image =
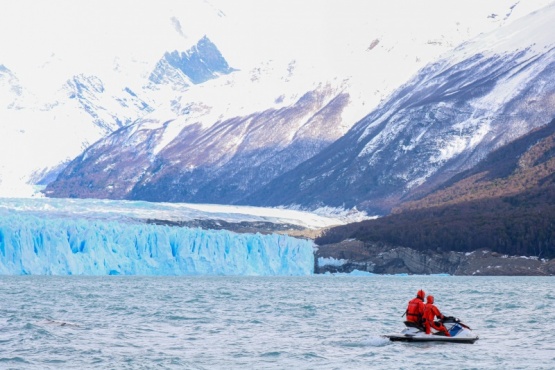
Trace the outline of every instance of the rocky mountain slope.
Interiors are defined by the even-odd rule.
[[[246,116],[222,121],[208,127],[195,123],[189,125],[181,120],[168,120],[161,125],[145,120],[122,129],[91,147],[69,165],[55,182],[47,186],[46,193],[51,196],[66,197],[92,197],[147,200],[154,201],[188,201],[216,203],[226,203],[240,199],[247,193],[264,185],[271,179],[312,156],[342,134],[341,113],[348,101],[348,96],[328,85],[306,94],[290,106],[279,109],[272,109]],[[189,106],[187,119],[193,119],[204,111],[205,107]],[[163,134],[171,129],[179,133],[169,141]]]
[[[351,21],[348,43],[338,36],[326,39],[327,43],[306,44],[292,55],[283,55],[225,76],[220,76],[232,70],[221,56],[214,55],[200,42],[196,50],[206,50],[204,58],[195,58],[187,53],[168,52],[149,76],[149,89],[164,93],[156,96],[156,110],[144,118],[100,141],[76,159],[46,192],[50,196],[78,196],[175,201],[261,204],[267,200],[273,204],[292,204],[289,199],[278,200],[257,192],[271,181],[319,152],[342,135],[397,86],[427,61],[472,35],[478,29],[491,29],[510,21],[521,5],[499,6],[502,11],[486,12],[490,5],[475,5],[478,15],[450,15],[446,18],[439,18],[427,13],[421,16],[430,22],[443,24],[441,31],[427,32],[418,19],[408,18],[416,24],[410,40],[394,37],[400,17],[413,8],[407,4],[400,12],[391,5],[371,11],[374,4],[365,10],[366,17],[354,14],[357,9],[337,4],[337,17],[349,14],[350,18],[338,18],[338,22]],[[221,77],[199,86],[193,86],[196,74]],[[279,45],[289,48],[296,44],[301,35],[290,38],[278,37]],[[205,74],[203,64],[207,61],[220,67],[221,72]],[[432,2],[416,6],[418,12],[427,7],[438,9],[443,6]],[[346,30],[330,22],[326,30],[337,30],[338,35]],[[267,48],[268,40],[256,38],[258,48]],[[296,200],[292,203],[311,206],[328,202],[312,202],[308,204]],[[286,27],[279,33],[289,36],[295,33]],[[334,202],[336,206],[352,206],[349,202]],[[383,16],[388,16],[392,21],[383,23]],[[313,40],[322,40],[321,34]],[[270,45],[278,45],[276,39]]]
[[[447,251],[470,252],[484,248],[503,255],[532,256],[539,258],[555,258],[555,226],[552,221],[555,217],[555,118],[550,124],[540,128],[496,150],[474,168],[457,176],[442,188],[420,199],[405,203],[392,214],[382,218],[330,229],[316,241],[320,244],[332,244],[355,238],[366,243],[384,243],[395,246],[400,246],[423,252],[430,251],[442,253]]]
[[[405,202],[393,212],[400,213],[407,211],[437,207],[441,207],[477,201],[485,201],[501,198],[506,199],[515,199],[526,196],[528,201],[521,204],[531,203],[535,206],[539,206],[543,203],[548,204],[555,203],[555,199],[550,199],[555,173],[555,119],[549,124],[534,130],[520,138],[494,151],[476,166],[453,177],[440,188],[429,194],[414,200]],[[540,198],[532,202],[535,196]]]
[[[385,214],[405,200],[430,191],[443,184],[456,174],[471,168],[495,149],[549,122],[555,115],[555,40],[548,35],[555,16],[555,6],[550,6],[489,34],[481,36],[456,48],[451,54],[421,70],[415,77],[401,88],[385,103],[354,126],[346,135],[314,157],[273,181],[256,193],[246,198],[245,203],[264,205],[300,204],[306,207],[316,207],[323,204],[334,206],[355,207],[379,214]]]

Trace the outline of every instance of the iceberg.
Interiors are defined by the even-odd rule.
[[[106,219],[95,219],[42,215],[2,210],[0,214],[0,274],[5,275],[257,275],[267,276],[276,275],[312,275],[314,268],[313,241],[281,235],[239,234],[228,231],[207,230]]]

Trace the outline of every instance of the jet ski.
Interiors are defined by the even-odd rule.
[[[473,333],[471,329],[457,318],[451,316],[449,317],[445,317],[441,321],[450,334],[450,337],[446,336],[442,333],[431,328],[431,334],[426,334],[425,329],[422,327],[412,322],[404,321],[406,328],[397,335],[389,335],[385,336],[392,341],[415,342],[433,342],[466,343],[473,343],[479,339],[479,337]]]

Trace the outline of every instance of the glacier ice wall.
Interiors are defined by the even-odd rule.
[[[309,275],[313,273],[314,264],[313,245],[311,241],[281,235],[239,234],[226,231],[215,231],[116,221],[42,217],[14,212],[0,213],[0,274],[7,275],[224,275]]]

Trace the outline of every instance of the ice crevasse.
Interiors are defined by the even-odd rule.
[[[10,213],[0,215],[0,274],[8,275],[219,275],[309,275],[313,273],[314,263],[313,244],[310,240],[299,239],[283,235],[239,234],[227,231],[207,230],[118,221],[39,217],[32,214]]]

